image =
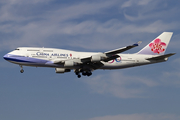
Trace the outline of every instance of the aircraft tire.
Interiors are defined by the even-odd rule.
[[[78,78],[81,78],[81,75],[78,75]]]
[[[25,73],[24,72],[23,68],[22,70],[20,70],[21,73]]]

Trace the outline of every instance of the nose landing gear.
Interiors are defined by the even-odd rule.
[[[23,73],[24,72],[23,67],[24,66],[20,65],[21,69],[20,72]]]

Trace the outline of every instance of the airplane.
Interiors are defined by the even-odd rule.
[[[82,73],[83,76],[90,76],[92,75],[92,71],[99,69],[106,69],[110,70],[115,69],[120,69],[138,66],[156,63],[163,62],[167,61],[169,57],[177,53],[173,53],[165,54],[166,49],[173,34],[173,32],[164,32],[156,38],[146,46],[138,52],[133,54],[119,54],[121,53],[128,50],[138,46],[140,45],[141,41],[132,45],[105,52],[80,52],[62,49],[49,48],[27,47],[19,47],[3,56],[4,59],[12,63],[17,64],[21,67],[20,73],[24,73],[23,66],[44,67],[48,67],[55,68],[55,72],[58,73],[64,73],[69,72],[73,69],[78,78],[80,78]]]

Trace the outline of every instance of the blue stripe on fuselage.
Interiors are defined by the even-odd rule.
[[[4,59],[8,61],[16,62],[27,63],[37,63],[44,64],[49,61],[45,60],[39,59],[36,58],[33,58],[22,56],[7,54],[4,56],[3,57]]]

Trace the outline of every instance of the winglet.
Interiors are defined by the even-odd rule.
[[[134,44],[132,45],[136,46],[139,46],[142,42],[143,41],[140,41]]]

